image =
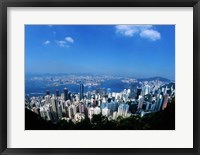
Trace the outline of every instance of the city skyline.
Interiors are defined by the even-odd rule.
[[[29,80],[34,83],[39,80],[41,83],[44,79],[48,85],[53,82],[53,92],[46,88],[46,93],[33,93],[25,95],[26,130],[36,130],[40,129],[47,130],[118,130],[145,130],[149,129],[164,130],[175,130],[175,83],[173,82],[151,79],[143,81],[138,81],[135,79],[122,79],[120,80],[126,88],[116,92],[113,88],[106,88],[101,86],[101,83],[113,82],[118,79],[112,77],[108,78],[103,78],[103,77],[95,79],[87,79],[83,84],[78,82],[79,76],[71,78],[73,79],[67,78],[67,79],[59,77],[55,79],[51,77],[47,77],[41,78],[35,77]],[[72,92],[72,88],[68,87],[68,83],[74,84],[80,87],[78,92]],[[55,83],[65,86],[60,91],[55,87]],[[95,85],[94,89],[88,90],[85,87]],[[120,87],[119,83],[115,86]]]
[[[137,78],[161,76],[173,80],[175,79],[175,25],[26,25],[25,28],[25,65],[25,72],[28,73],[84,73],[101,74],[118,75],[133,76]]]

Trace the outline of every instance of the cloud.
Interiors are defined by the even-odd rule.
[[[54,41],[58,44],[57,45],[61,47],[65,47],[69,48],[70,47],[65,40],[62,40],[58,41],[60,40],[56,40]]]
[[[56,40],[56,43],[61,47],[65,47],[66,45],[66,41],[60,40],[61,41]]]
[[[159,32],[154,30],[149,29],[151,30],[148,29],[143,31],[140,33],[140,36],[143,38],[151,39],[149,40],[155,41],[161,38],[161,36]]]
[[[137,26],[125,25],[117,25],[116,28],[116,32],[122,35],[126,36],[131,37],[135,34],[139,32],[139,30]]]
[[[48,40],[43,43],[45,45],[50,44],[50,41]]]
[[[66,37],[65,40],[70,43],[74,43],[74,39],[70,37]]]
[[[161,37],[160,33],[156,30],[154,28],[152,25],[117,25],[116,27],[115,25],[116,33],[117,33],[122,35],[126,37],[132,37],[139,34],[140,37],[142,38],[149,39],[153,41],[155,41],[161,38]]]
[[[57,45],[61,47],[65,47],[69,48],[71,46],[68,44],[73,43],[74,43],[74,39],[70,37],[66,37],[66,38],[63,39],[65,40],[56,40],[54,41],[58,44]]]

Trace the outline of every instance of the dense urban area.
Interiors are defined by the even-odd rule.
[[[41,81],[45,82],[45,88],[51,88],[51,90],[46,90],[37,94],[35,93],[26,93],[25,98],[26,120],[26,128],[29,129],[29,127],[32,115],[37,118],[40,122],[46,123],[46,127],[44,129],[111,129],[154,129],[148,123],[153,120],[156,121],[157,117],[156,115],[161,115],[160,119],[169,115],[172,125],[165,124],[170,128],[163,127],[162,129],[175,129],[175,111],[170,111],[169,107],[175,106],[175,82],[160,77],[141,79],[132,78],[128,77],[112,76],[72,75],[61,75],[53,76],[47,75],[49,76],[32,76],[28,78],[28,82]],[[109,81],[111,83],[117,80],[123,85],[120,86],[113,84],[110,89],[105,83]],[[70,85],[76,86],[76,89],[70,90]],[[172,115],[168,113],[164,116],[165,110],[173,113]],[[155,129],[160,129],[156,127],[162,124],[154,124]],[[36,129],[40,129],[34,122],[31,126],[35,125]]]

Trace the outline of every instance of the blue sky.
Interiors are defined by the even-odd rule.
[[[175,76],[175,25],[25,25],[25,69],[26,73],[83,73],[102,74],[117,75],[132,76],[137,78],[142,77],[142,78],[147,77],[160,76],[174,80]]]

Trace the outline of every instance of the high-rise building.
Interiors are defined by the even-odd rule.
[[[80,100],[84,99],[84,85],[82,84],[80,84]]]
[[[50,91],[48,90],[46,90],[46,95],[50,95]]]
[[[99,91],[100,97],[101,97],[105,96],[106,92],[104,88],[100,89],[100,93]]]
[[[113,119],[115,120],[117,117],[118,112],[116,111],[114,112],[113,113]]]
[[[75,114],[77,113],[76,108],[76,106],[72,105],[71,104],[68,108],[69,118],[74,118]]]
[[[142,109],[143,105],[144,99],[141,95],[139,95],[138,102],[138,110]]]
[[[51,103],[53,112],[57,113],[57,109],[56,106],[57,108],[56,104],[55,99],[53,96],[51,99]]]
[[[72,101],[72,93],[70,91],[68,94],[68,100]]]
[[[40,108],[40,114],[43,119],[48,120],[52,120],[50,110],[49,112],[49,107],[45,106],[41,107]]]
[[[148,84],[146,85],[142,88],[142,94],[143,96],[149,94],[150,92],[150,86]]]
[[[84,113],[84,111],[85,107],[84,107],[83,103],[79,103],[78,107],[79,113]]]
[[[150,107],[151,112],[152,111],[156,111],[156,104],[157,103],[153,102]]]
[[[117,103],[112,101],[113,102],[108,102],[107,105],[108,110],[109,108],[111,115],[115,110],[116,112],[118,107]]]
[[[43,98],[45,98],[45,104],[47,104],[51,103],[51,99],[50,95],[47,95]]]
[[[138,99],[141,94],[142,89],[141,88],[137,88],[137,92],[136,99]]]
[[[167,106],[168,101],[169,97],[169,95],[167,93],[164,97],[163,105],[162,106],[162,110],[164,110]]]
[[[157,104],[157,110],[155,111],[160,111],[162,107],[163,103],[163,94],[162,92],[159,96],[159,98]]]
[[[74,117],[73,106],[74,105],[70,105],[68,108],[68,112],[69,118],[73,118]]]
[[[63,118],[62,117],[62,108],[59,102],[57,105],[57,111],[59,119]]]
[[[120,104],[118,108],[118,116],[126,117],[129,109],[129,105],[127,104],[123,104],[125,103],[121,104]]]
[[[150,106],[150,102],[147,102],[146,105],[146,111],[148,111],[149,110],[151,105]]]
[[[88,116],[91,120],[92,119],[94,112],[94,108],[92,107],[90,108],[88,108]]]
[[[64,101],[62,100],[60,100],[61,110],[62,108],[62,113],[66,113],[66,107],[65,109],[66,106]]]
[[[68,89],[66,88],[64,88],[64,99],[65,101],[68,100]]]
[[[58,117],[57,110],[57,103],[55,97],[54,99],[54,95],[51,99],[52,112],[53,120],[56,121],[57,121]]]
[[[56,97],[60,96],[59,95],[59,90],[56,90],[55,93]]]

